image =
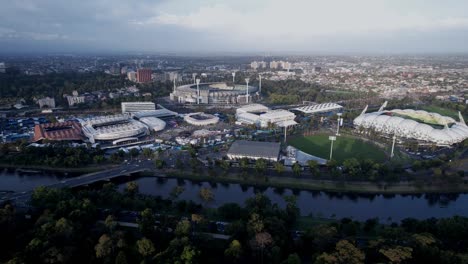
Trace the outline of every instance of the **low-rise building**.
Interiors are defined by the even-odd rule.
[[[252,160],[264,159],[270,161],[278,162],[280,151],[280,143],[276,142],[268,142],[252,141],[238,140],[233,142],[227,154],[228,158],[232,160],[236,160],[240,159],[245,158]]]

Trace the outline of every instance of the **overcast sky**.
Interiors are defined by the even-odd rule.
[[[314,53],[397,53],[434,52],[441,53],[468,52],[468,1],[464,0],[235,0],[136,0],[0,0],[0,52],[32,52],[39,51],[50,52],[101,51],[144,52],[255,52],[259,53],[274,52]]]

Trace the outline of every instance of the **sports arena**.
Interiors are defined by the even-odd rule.
[[[247,90],[247,85],[229,85],[224,82],[215,82],[211,83],[200,83],[198,87],[200,95],[199,100],[199,104],[241,104],[253,101],[252,100],[252,96],[258,91],[257,87],[249,85]],[[171,100],[181,103],[188,103],[197,104],[197,84],[190,84],[176,87],[170,95]],[[246,98],[247,93],[249,97],[247,102]]]
[[[192,113],[185,115],[184,120],[188,123],[192,125],[199,126],[203,126],[215,124],[219,122],[219,117],[209,114],[207,114],[200,112],[196,113]]]
[[[414,139],[419,141],[439,145],[452,145],[463,141],[468,138],[468,128],[460,112],[458,122],[453,118],[434,113],[421,110],[405,109],[384,110],[385,104],[376,112],[366,113],[367,106],[358,117],[354,119],[354,124],[356,128],[366,131],[372,130],[387,135],[395,135],[400,138]]]
[[[142,123],[132,119],[127,115],[121,114],[123,115],[100,116],[86,119],[81,121],[83,133],[86,135],[91,143],[96,143],[96,141],[112,142],[115,145],[120,143],[124,143],[128,141],[137,141],[139,136],[140,137],[148,134],[148,127]]]

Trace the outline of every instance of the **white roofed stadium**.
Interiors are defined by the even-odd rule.
[[[133,138],[143,136],[148,134],[148,127],[142,123],[130,118],[128,115],[112,115],[110,116],[102,116],[86,119],[81,121],[83,133],[87,136],[91,143],[95,143],[97,141],[113,141],[118,139],[129,138]]]
[[[461,114],[459,112],[459,121],[449,117],[434,113],[421,110],[405,109],[384,110],[386,103],[376,112],[366,113],[367,106],[359,116],[354,119],[354,124],[357,129],[372,130],[380,133],[390,135],[395,135],[398,137],[418,140],[423,142],[432,143],[438,145],[450,145],[462,142],[468,138],[468,128]]]

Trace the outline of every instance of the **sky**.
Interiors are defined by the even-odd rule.
[[[299,54],[334,53],[468,53],[468,1],[464,0],[277,0],[82,0],[0,0],[0,53],[59,52],[131,52],[220,53],[224,52],[243,53],[295,53]]]

